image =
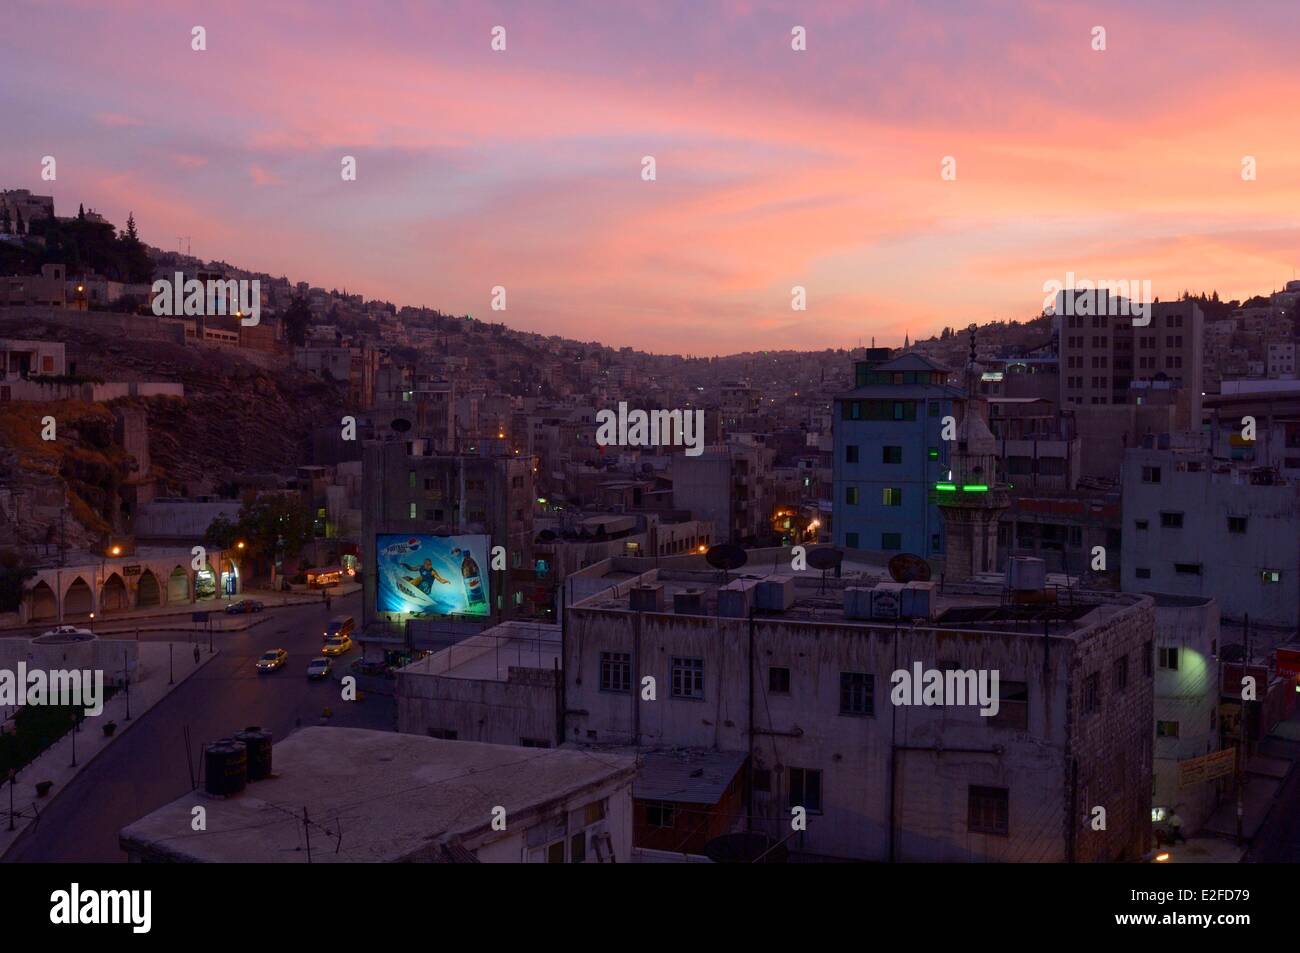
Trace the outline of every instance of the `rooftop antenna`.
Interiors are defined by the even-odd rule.
[[[178,236],[178,254],[181,250],[181,243],[184,242],[185,247],[184,254],[191,256],[190,236]]]

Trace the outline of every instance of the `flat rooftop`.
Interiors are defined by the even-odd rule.
[[[979,581],[939,585],[937,579],[931,592],[932,606],[931,619],[900,623],[924,628],[1042,635],[1046,624],[1053,635],[1067,635],[1085,630],[1144,598],[1140,595],[1050,586],[1036,602],[1016,602],[1002,585]],[[754,619],[822,625],[836,624],[893,629],[893,621],[847,618],[844,607],[846,587],[873,588],[877,583],[893,581],[887,573],[865,572],[821,579],[821,573],[812,569],[799,573],[784,571],[747,571],[743,569],[725,575],[728,580],[793,578],[795,593],[794,604],[784,611],[754,609]],[[692,590],[701,593],[702,612],[689,614],[698,617],[718,616],[718,591],[724,584],[724,573],[714,570],[651,569],[637,575],[624,569],[610,573],[611,586],[573,605],[575,609],[631,612],[630,590],[637,582],[663,585],[663,614],[674,614],[674,595]]]
[[[506,808],[508,819],[577,794],[590,787],[635,773],[635,759],[619,755],[563,749],[536,749],[437,739],[388,731],[335,727],[308,727],[273,745],[273,777],[250,783],[243,793],[223,799],[195,790],[125,827],[120,834],[121,847],[153,857],[185,862],[306,863],[307,838],[304,809],[310,820],[312,863],[433,861],[464,834],[489,830],[494,805]],[[207,808],[207,831],[191,830],[192,808],[197,805]]]
[[[405,666],[400,671],[404,674],[503,682],[508,681],[510,669],[519,667],[551,670],[562,665],[560,625],[507,621]]]

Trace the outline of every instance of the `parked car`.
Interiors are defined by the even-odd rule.
[[[257,600],[251,599],[244,599],[227,606],[225,610],[226,614],[240,614],[261,612],[265,607],[263,603]]]
[[[325,657],[318,657],[309,662],[306,672],[308,679],[320,679],[329,677],[332,667],[332,663],[330,659]]]
[[[353,647],[353,643],[350,636],[343,635],[341,636],[334,636],[327,639],[321,651],[323,656],[340,656],[350,651]]]
[[[287,660],[288,654],[286,650],[282,648],[277,648],[266,651],[257,661],[256,667],[259,672],[269,672],[277,670],[283,666]]]

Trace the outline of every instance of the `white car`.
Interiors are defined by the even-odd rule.
[[[42,637],[64,635],[87,635],[89,636],[94,634],[91,630],[70,625],[60,625],[55,628],[42,633]]]
[[[307,666],[306,674],[309,679],[318,679],[327,678],[331,672],[332,664],[331,659],[324,657],[316,657]]]

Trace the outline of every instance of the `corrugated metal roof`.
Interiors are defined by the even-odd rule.
[[[720,752],[696,749],[679,749],[643,753],[633,788],[633,798],[641,800],[656,800],[709,805],[717,804],[745,762],[745,752]]]

